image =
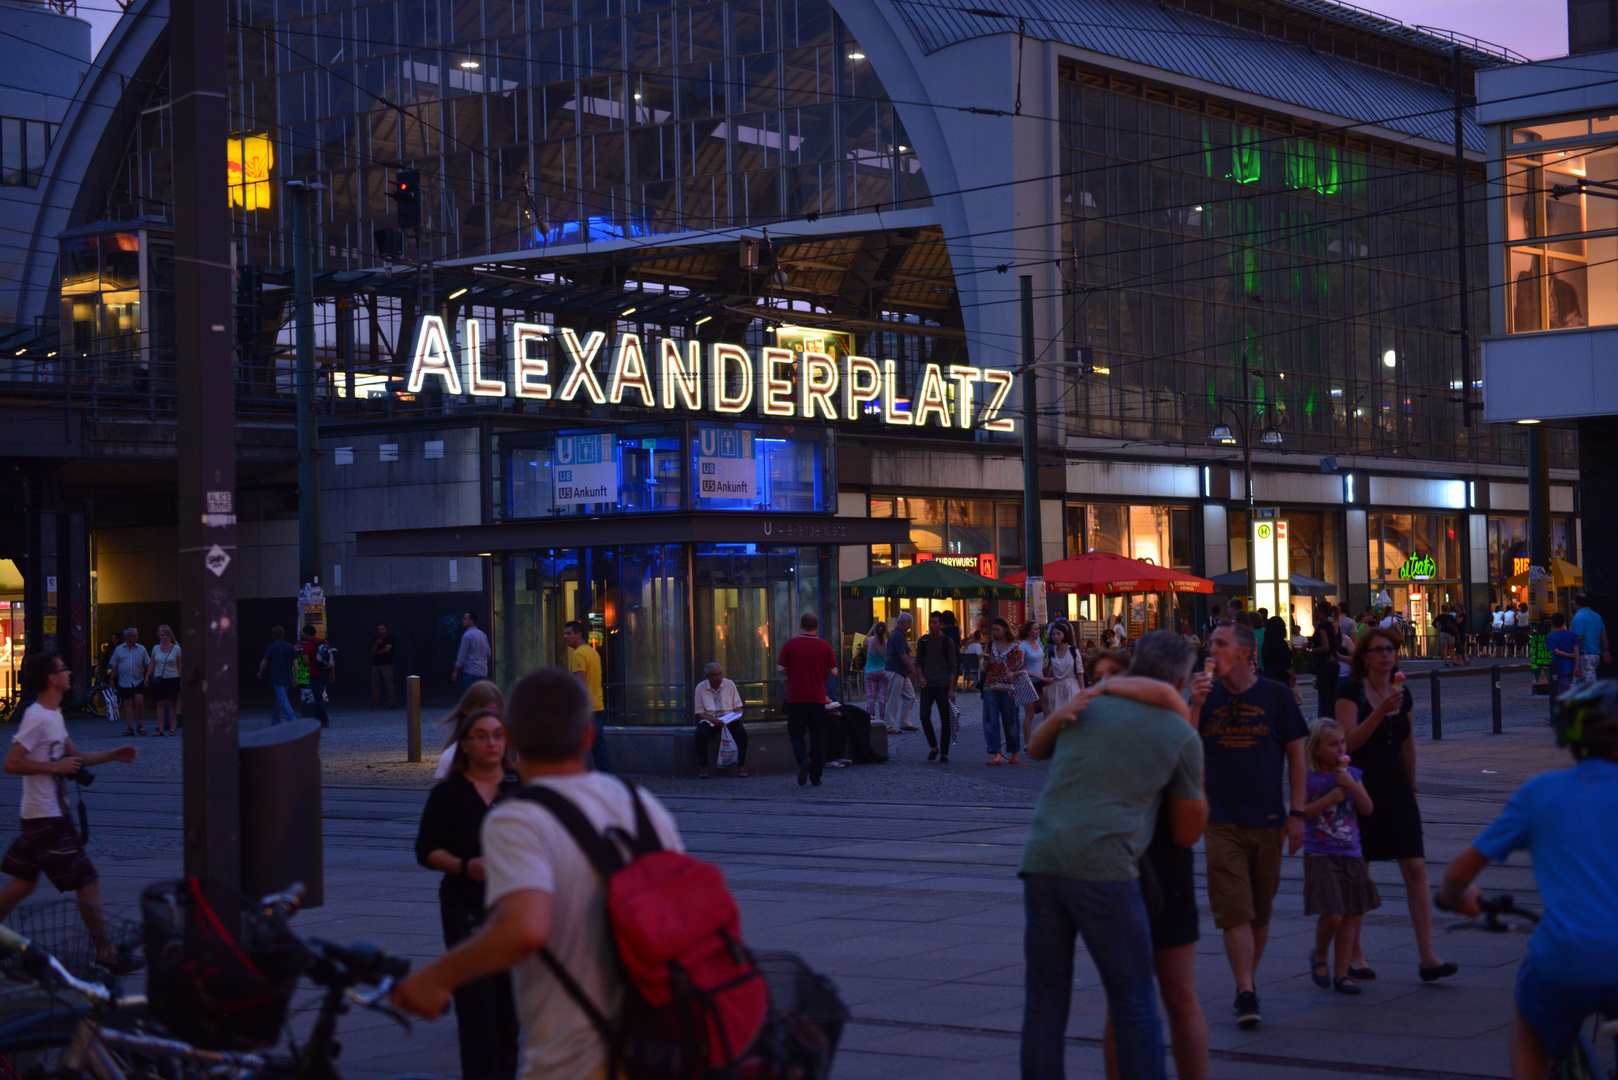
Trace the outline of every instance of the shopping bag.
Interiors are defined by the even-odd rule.
[[[1015,703],[1019,705],[1029,705],[1039,703],[1040,697],[1030,675],[1025,671],[1020,673],[1012,685],[1013,695]]]
[[[952,748],[958,740],[960,725],[960,711],[955,702],[950,700],[949,705],[947,748]]]
[[[717,756],[717,767],[724,768],[734,764],[738,757],[737,745],[731,733],[728,725],[721,725],[721,734]]]

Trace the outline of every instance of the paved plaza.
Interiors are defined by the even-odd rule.
[[[1022,1004],[1022,891],[1014,871],[1044,772],[1037,766],[985,768],[974,701],[962,694],[967,716],[950,765],[928,764],[920,734],[897,738],[889,764],[828,771],[824,787],[799,789],[791,776],[645,779],[675,813],[692,852],[721,864],[742,906],[744,931],[755,948],[795,950],[835,980],[853,1013],[833,1075],[846,1080],[1014,1078]],[[1442,935],[1439,952],[1461,964],[1461,974],[1443,985],[1420,985],[1403,888],[1392,866],[1373,868],[1385,905],[1366,921],[1367,953],[1379,976],[1357,1000],[1318,990],[1306,976],[1313,921],[1302,915],[1302,859],[1287,859],[1277,915],[1259,983],[1266,1021],[1257,1031],[1239,1031],[1231,1018],[1232,985],[1211,920],[1204,916],[1197,975],[1212,1031],[1214,1077],[1505,1077],[1505,1032],[1512,979],[1527,938],[1470,933]],[[415,866],[411,848],[432,766],[405,764],[402,714],[337,709],[324,741],[326,905],[296,917],[300,933],[343,941],[368,940],[419,959],[440,952],[435,875]],[[1478,832],[1523,779],[1564,762],[1544,725],[1545,699],[1527,697],[1524,676],[1505,685],[1506,733],[1491,735],[1486,678],[1445,683],[1445,739],[1428,740],[1425,693],[1417,696],[1421,799],[1433,872]],[[146,738],[135,766],[105,765],[89,795],[95,856],[113,906],[130,913],[141,885],[179,872],[179,740]],[[419,1023],[409,1039],[379,1016],[355,1013],[342,1021],[344,1075],[367,1078],[405,1072],[456,1076],[454,1022]],[[1103,998],[1092,968],[1080,956],[1069,1036],[1069,1075],[1099,1076]],[[1516,866],[1488,871],[1483,883],[1537,903],[1530,872]],[[81,749],[120,742],[115,724],[75,720],[71,732]],[[0,831],[10,832],[16,816],[16,785],[0,784]]]

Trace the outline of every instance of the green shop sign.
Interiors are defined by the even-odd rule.
[[[1414,580],[1428,580],[1436,575],[1436,561],[1431,555],[1412,554],[1406,560],[1399,570],[1398,575],[1399,579]]]

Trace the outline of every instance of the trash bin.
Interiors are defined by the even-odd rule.
[[[242,891],[253,898],[280,891],[299,881],[305,886],[304,908],[319,907],[323,901],[322,797],[319,742],[321,727],[317,719],[305,718],[244,735],[239,738],[241,869]]]

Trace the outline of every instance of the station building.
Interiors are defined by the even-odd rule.
[[[1480,72],[1517,66],[1509,50],[1322,0],[997,0],[983,7],[956,0],[231,0],[228,48],[233,133],[223,172],[233,211],[244,661],[293,609],[297,496],[293,424],[290,181],[314,185],[323,575],[346,689],[364,693],[364,653],[378,620],[400,635],[399,662],[444,694],[462,610],[485,619],[501,677],[559,657],[562,621],[584,619],[605,655],[611,724],[661,730],[682,722],[702,663],[718,658],[760,710],[775,708],[773,651],[807,608],[844,638],[892,610],[839,602],[837,584],[930,555],[1014,574],[1023,565],[1022,423],[1038,428],[1039,542],[1046,561],[1098,548],[1210,576],[1246,568],[1251,506],[1288,520],[1292,570],[1331,582],[1355,611],[1384,594],[1425,634],[1440,603],[1461,601],[1476,615],[1505,600],[1527,541],[1526,431],[1465,418],[1459,281],[1464,234],[1473,341],[1489,331],[1487,144],[1469,102],[1459,107],[1463,198],[1456,198],[1457,103]],[[32,216],[8,229],[0,315],[12,323],[0,392],[0,478],[21,508],[7,553],[20,569],[25,628],[86,654],[122,625],[174,621],[172,258],[165,0],[134,0],[80,81],[27,192]],[[1546,424],[1557,555],[1580,561],[1576,432]],[[1204,613],[1145,598],[1059,599],[1074,617],[1122,617],[1139,630]],[[420,192],[422,227],[397,227],[401,172]],[[1022,278],[1030,278],[1033,367],[1023,357]],[[1025,418],[1022,381],[1034,380],[1038,407]]]

